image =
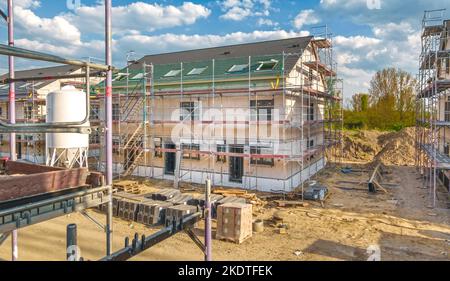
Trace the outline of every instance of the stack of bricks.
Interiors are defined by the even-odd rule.
[[[136,219],[139,206],[140,202],[129,199],[123,199],[119,201],[118,206],[118,217],[122,218],[123,219],[131,221],[135,221]]]
[[[166,213],[166,209],[173,205],[172,203],[161,201],[156,201],[149,199],[143,201],[139,204],[139,208],[137,216],[137,222],[150,226],[152,226],[164,223]]]
[[[216,238],[220,240],[224,240],[240,244],[252,236],[252,204],[234,203],[226,203],[218,206],[217,214],[218,213]]]
[[[197,212],[198,210],[196,206],[184,205],[175,205],[177,206],[170,207],[167,209],[166,214],[166,225],[170,224],[174,221],[179,221],[183,218],[187,217]]]

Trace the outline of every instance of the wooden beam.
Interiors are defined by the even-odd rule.
[[[40,173],[42,173],[65,170],[63,168],[49,167],[50,166],[39,165],[27,163],[14,161],[6,161],[5,164],[5,170],[8,175],[12,175],[17,174],[26,175]]]
[[[62,170],[39,173],[11,176],[6,176],[0,177],[0,201],[6,201],[52,192],[64,189],[73,188],[85,185],[89,173],[87,168],[80,168],[78,169]]]

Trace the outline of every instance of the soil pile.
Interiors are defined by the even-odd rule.
[[[383,148],[380,152],[374,159],[379,161],[386,165],[407,166],[414,166],[415,162],[415,132],[414,128],[406,128],[399,132],[391,133],[385,135],[381,135],[379,138],[380,143]]]
[[[415,132],[414,128],[406,128],[398,132],[361,131],[353,132],[347,132],[344,134],[343,161],[371,162],[375,160],[379,161],[386,165],[407,166],[413,166],[415,159]]]

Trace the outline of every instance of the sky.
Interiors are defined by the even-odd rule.
[[[299,1],[285,0],[214,0],[208,1],[192,0],[188,1],[168,0],[153,1],[113,0],[113,58],[115,66],[123,67],[128,51],[134,51],[136,59],[146,55],[206,47],[279,39],[314,34],[316,27],[326,25],[333,35],[334,52],[338,65],[338,75],[344,79],[344,91],[347,99],[356,93],[368,91],[371,78],[377,71],[387,67],[401,68],[415,75],[417,71],[421,43],[420,32],[424,10],[440,9],[450,7],[450,0],[303,0]],[[15,4],[15,33],[16,46],[72,58],[83,59],[90,58],[102,60],[104,56],[104,15],[103,0],[13,0]],[[43,66],[40,62],[17,59],[17,70]],[[0,41],[7,43],[7,25],[0,21]],[[5,73],[7,69],[6,58],[0,57],[0,73]],[[0,0],[0,9],[5,10],[7,0]],[[446,16],[450,19],[450,8]]]

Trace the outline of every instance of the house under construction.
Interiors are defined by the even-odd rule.
[[[179,182],[202,183],[209,177],[214,185],[268,191],[291,191],[300,186],[324,167],[328,161],[337,162],[341,143],[342,113],[342,81],[337,79],[331,39],[325,27],[317,36],[312,36],[146,56],[136,61],[129,61],[127,67],[116,73],[113,79],[113,122],[114,172],[117,177],[135,175],[160,179],[174,180],[176,186]],[[99,155],[98,169],[102,169],[103,157],[101,156],[102,138],[99,133],[97,144],[93,143],[89,153]],[[92,107],[101,109],[103,100],[93,98]],[[97,96],[102,97],[103,84],[99,84]],[[92,124],[101,124],[103,113],[97,121],[91,119]]]
[[[436,207],[437,203],[437,190],[439,181],[441,181],[449,192],[450,185],[450,61],[450,20],[444,18],[445,10],[436,10],[432,11],[426,11],[423,19],[422,38],[422,52],[420,58],[420,64],[418,82],[419,86],[417,98],[416,157],[416,164],[420,171],[424,177],[424,187],[429,188],[430,192],[430,201],[432,206]]]

